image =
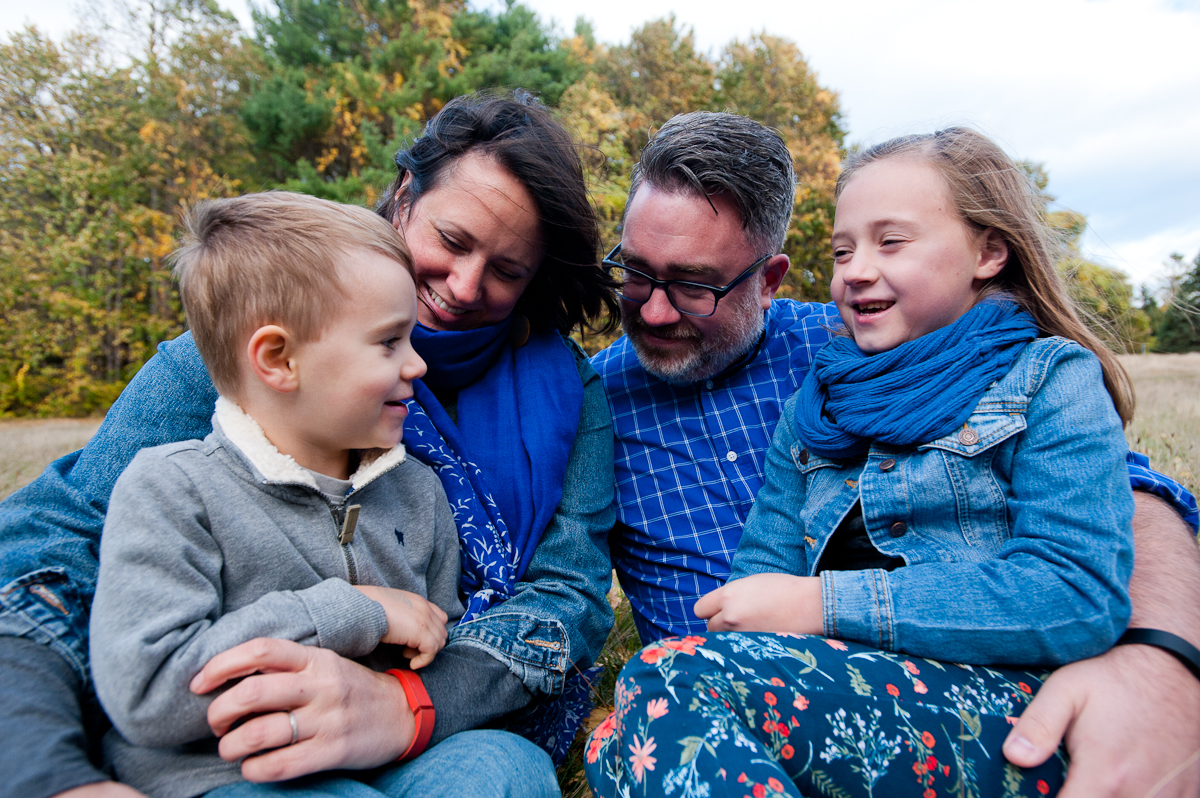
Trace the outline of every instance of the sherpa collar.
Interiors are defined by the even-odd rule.
[[[319,490],[313,475],[300,465],[289,455],[280,452],[268,439],[259,424],[235,403],[223,396],[217,396],[213,424],[218,427],[231,444],[241,452],[267,483],[288,484],[301,484]],[[359,468],[350,477],[352,489],[358,490],[405,460],[406,451],[402,442],[389,450],[379,449],[362,450]]]

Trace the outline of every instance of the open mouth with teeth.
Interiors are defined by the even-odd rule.
[[[425,286],[426,292],[426,298],[440,309],[452,315],[462,315],[467,312],[465,309],[453,308],[438,294],[430,286]]]
[[[893,301],[872,301],[874,302],[857,303],[853,303],[853,307],[858,314],[867,316],[876,314],[888,309],[895,304]]]

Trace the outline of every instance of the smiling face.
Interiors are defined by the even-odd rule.
[[[417,277],[418,321],[434,330],[467,330],[507,319],[537,271],[543,256],[539,215],[532,195],[511,173],[483,155],[468,153],[449,166],[437,186],[427,191],[410,206],[400,207],[393,222],[407,239]]]
[[[843,321],[860,348],[868,354],[886,351],[950,324],[972,308],[983,285],[1002,270],[1008,258],[1008,246],[995,230],[973,231],[957,216],[944,180],[932,164],[917,158],[893,158],[865,166],[846,186],[838,200],[832,242],[835,261],[831,292]]]
[[[349,253],[339,269],[350,298],[317,339],[297,345],[296,356],[300,377],[295,418],[303,421],[292,454],[303,465],[302,452],[313,462],[342,461],[349,449],[392,448],[401,440],[407,410],[404,402],[413,395],[412,381],[425,374],[425,363],[412,347],[411,336],[417,310],[413,282],[406,269],[395,261],[374,251],[359,250]]]
[[[720,300],[712,317],[698,317],[681,314],[670,304],[664,290],[655,290],[644,304],[621,300],[622,327],[645,370],[669,382],[685,384],[702,380],[721,372],[750,349],[763,329],[763,315],[786,270],[787,258],[779,254]],[[722,196],[711,196],[712,203],[692,192],[668,192],[644,182],[628,203],[623,230],[621,257],[626,264],[659,280],[679,279],[724,287],[765,253],[756,251],[743,230],[740,216],[732,204]]]

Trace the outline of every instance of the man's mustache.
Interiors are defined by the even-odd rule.
[[[658,338],[678,340],[690,340],[699,341],[703,339],[702,334],[692,326],[683,321],[674,323],[676,324],[653,327],[647,324],[638,316],[633,316],[626,321],[630,332],[638,332],[651,334]]]

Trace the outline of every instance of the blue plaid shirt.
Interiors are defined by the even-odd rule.
[[[615,432],[617,526],[610,540],[614,566],[631,605],[641,640],[648,642],[665,636],[704,632],[706,624],[692,613],[696,599],[723,584],[755,496],[762,486],[765,457],[784,402],[798,389],[814,357],[839,323],[835,306],[776,300],[766,314],[766,334],[756,357],[723,378],[676,387],[644,372],[625,337],[591,359],[608,394]],[[1133,488],[1152,492],[1175,505],[1194,528],[1198,522],[1196,500],[1178,484],[1150,469],[1146,456],[1132,453],[1127,457]]]

